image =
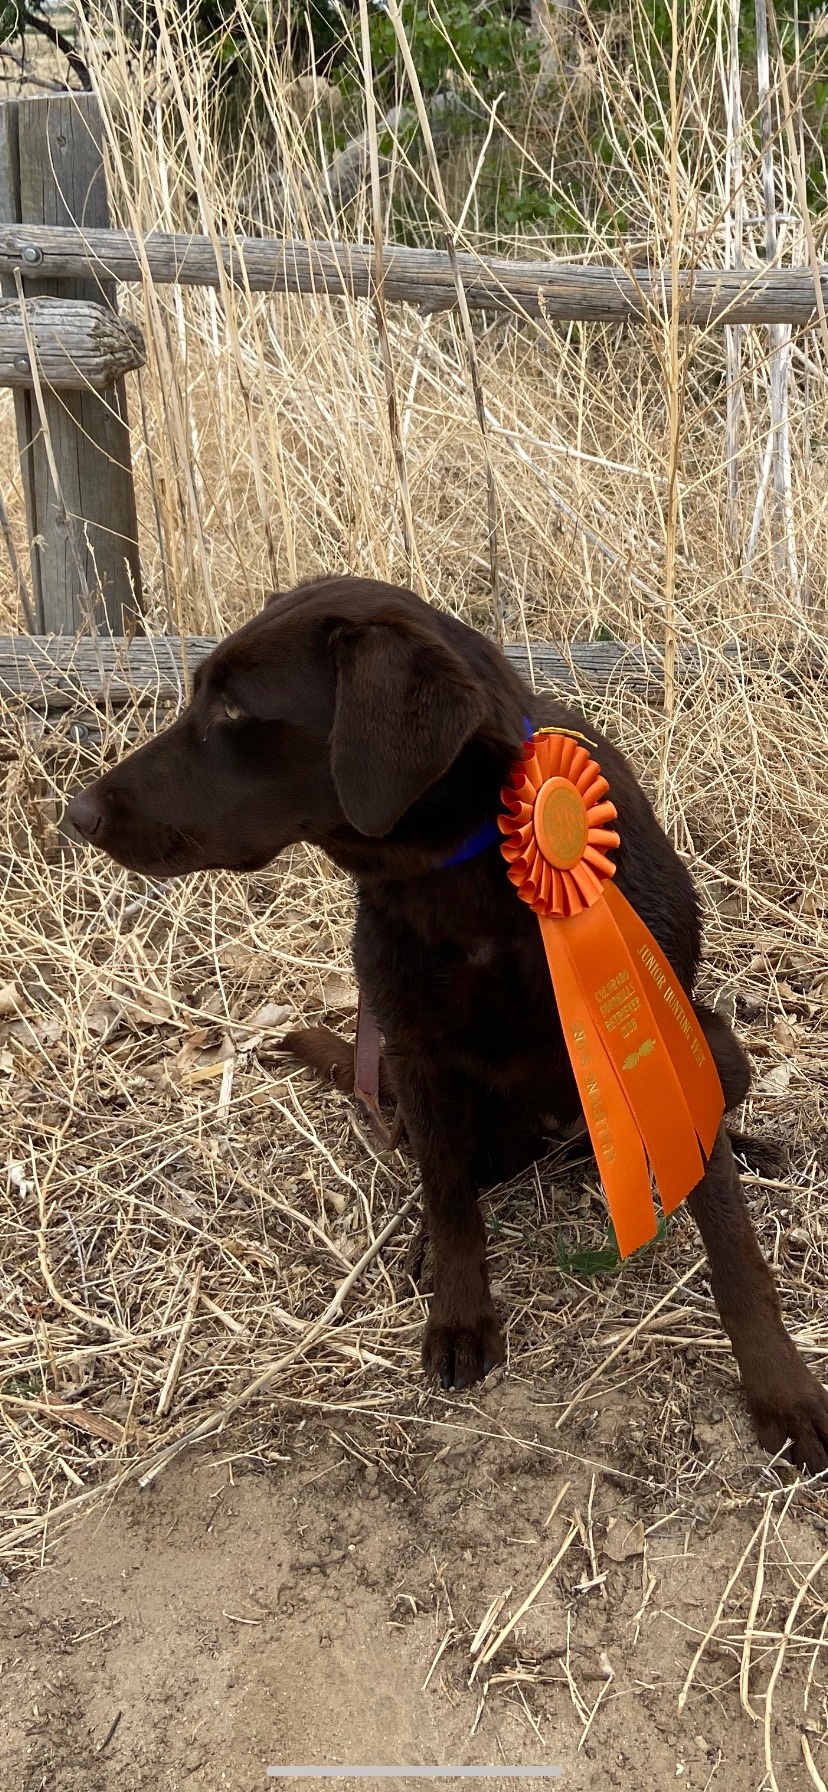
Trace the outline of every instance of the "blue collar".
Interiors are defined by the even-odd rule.
[[[502,840],[503,836],[496,820],[490,820],[482,823],[456,850],[451,856],[438,862],[436,869],[445,869],[458,866],[472,859]],[[529,718],[523,717],[527,740],[531,740],[533,735],[533,727]]]
[[[470,836],[462,844],[451,856],[440,861],[435,868],[442,869],[457,866],[473,858],[504,838],[496,821],[486,821]]]

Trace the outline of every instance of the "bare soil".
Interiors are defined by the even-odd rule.
[[[765,1785],[762,1726],[739,1709],[740,1642],[731,1623],[707,1647],[683,1714],[676,1704],[695,1649],[756,1523],[755,1502],[736,1491],[763,1466],[741,1413],[729,1365],[725,1362],[706,1417],[697,1415],[698,1440],[712,1460],[708,1494],[670,1500],[646,1472],[645,1405],[634,1384],[595,1399],[562,1442],[544,1391],[501,1372],[474,1400],[415,1399],[408,1414],[387,1422],[385,1448],[379,1448],[376,1419],[272,1415],[257,1431],[186,1456],[144,1491],[132,1484],[65,1533],[42,1567],[4,1588],[0,1620],[3,1785],[19,1792],[195,1792],[197,1788],[262,1789],[268,1764],[483,1764],[505,1768],[515,1764],[560,1765],[564,1787],[717,1787],[746,1792]],[[776,1686],[772,1720],[774,1761],[780,1789],[809,1786],[800,1751],[801,1675],[785,1668]],[[527,1613],[472,1684],[470,1644],[493,1599],[508,1594],[489,1639],[529,1593],[574,1526],[576,1535]],[[781,1564],[815,1560],[825,1547],[823,1501],[801,1488],[787,1517]],[[386,1442],[396,1423],[400,1436],[396,1458]],[[773,1649],[762,1641],[752,1647],[760,1664]],[[368,1777],[364,1786],[414,1785]],[[289,1778],[288,1786],[330,1784]]]

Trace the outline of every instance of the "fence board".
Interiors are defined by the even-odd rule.
[[[124,230],[0,227],[0,273],[9,274],[16,268],[61,281],[90,275],[123,281],[141,281],[148,273],[155,282],[219,288],[217,253],[233,280],[255,292],[370,296],[374,289],[375,254],[372,247],[345,242],[310,242],[238,237],[233,239],[154,233],[140,240]],[[642,322],[653,312],[670,313],[670,270],[640,268],[632,270],[548,261],[524,262],[457,254],[468,306],[562,321]],[[700,267],[681,273],[681,317],[698,325],[785,322],[802,326],[814,321],[817,306],[814,276],[810,269],[770,268],[730,270]],[[385,244],[383,290],[386,302],[409,301],[427,313],[456,307],[457,295],[449,258],[444,251]],[[819,271],[823,300],[828,308],[828,265]]]
[[[104,391],[43,392],[43,419],[51,442],[52,458],[46,452],[40,407],[32,390],[15,392],[18,437],[25,492],[36,615],[41,628],[74,630],[82,620],[120,630],[140,599],[141,581],[125,387],[122,379]],[[102,155],[102,127],[97,101],[88,93],[10,100],[0,105],[0,218],[24,221],[16,228],[107,227],[109,214]],[[23,258],[3,267],[3,296],[15,299],[14,267],[24,276],[25,297],[56,296],[114,305],[114,288],[98,269],[78,268],[72,281],[57,284],[53,268]]]
[[[104,306],[74,299],[36,298],[25,301],[25,309],[17,302],[0,300],[0,385],[26,389],[33,385],[29,342],[34,345],[36,365],[42,385],[54,390],[77,390],[89,386],[102,389],[113,385],[124,373],[144,365],[145,355],[140,330]]]
[[[80,708],[122,707],[136,704],[170,706],[184,701],[185,682],[180,639],[170,636],[102,637],[88,638],[0,636],[0,698],[33,706],[43,713],[55,715]],[[656,704],[663,699],[662,657],[658,648],[612,642],[560,644],[538,643],[507,645],[506,656],[529,682],[570,695],[604,694],[623,687]],[[824,676],[826,659],[811,652],[808,662],[795,665],[782,658],[772,661],[767,654],[730,641],[718,656],[705,654],[693,643],[678,648],[677,677],[685,684],[772,674],[793,688],[807,675]],[[186,661],[191,673],[210,652],[216,641],[199,635],[185,640]]]

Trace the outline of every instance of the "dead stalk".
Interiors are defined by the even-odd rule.
[[[505,618],[502,601],[498,549],[498,508],[496,483],[489,450],[483,389],[476,343],[456,254],[455,234],[447,208],[443,183],[430,124],[416,68],[396,0],[386,1],[411,89],[428,157],[434,193],[442,219],[447,251],[451,260],[476,414],[482,440],[485,465],[488,522],[487,545],[493,606],[495,639],[501,647],[505,639]]]

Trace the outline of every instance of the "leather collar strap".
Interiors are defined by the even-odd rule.
[[[364,1110],[372,1130],[385,1149],[395,1149],[401,1139],[403,1128],[402,1115],[398,1104],[391,1130],[387,1127],[379,1105],[379,1090],[381,1047],[381,1035],[377,1021],[361,990],[359,994],[356,1026],[354,1095]]]
[[[387,1132],[378,1104],[381,1037],[377,1022],[361,990],[358,1001],[355,1046],[355,1070],[354,1095],[365,1110],[374,1129],[381,1138],[387,1139]]]

